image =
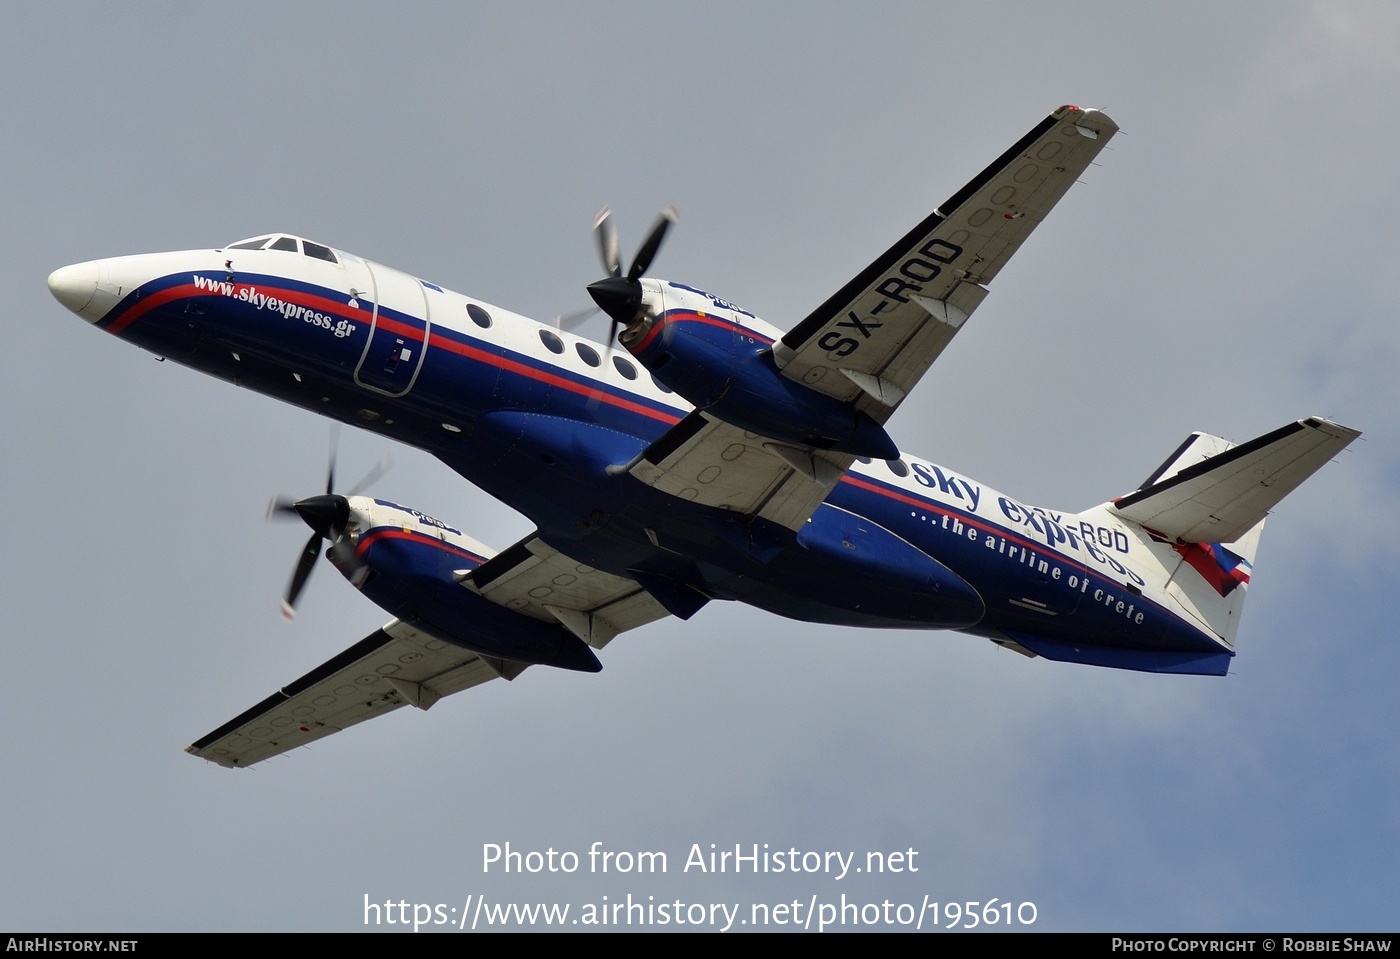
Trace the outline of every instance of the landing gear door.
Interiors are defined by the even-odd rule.
[[[356,384],[366,389],[392,397],[401,397],[411,390],[424,360],[430,326],[429,307],[425,289],[416,278],[384,266],[361,261],[368,287],[356,287],[360,308],[371,310],[371,331],[354,375]],[[352,276],[359,273],[359,269],[351,269]]]

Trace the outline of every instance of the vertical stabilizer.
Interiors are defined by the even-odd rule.
[[[1261,520],[1234,543],[1172,543],[1171,548],[1178,558],[1167,584],[1167,595],[1185,615],[1232,648],[1265,520]]]

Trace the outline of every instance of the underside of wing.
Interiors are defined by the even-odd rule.
[[[585,565],[548,545],[535,533],[474,569],[461,583],[490,601],[528,617],[550,623],[558,622],[594,648],[602,649],[617,634],[658,620],[670,614],[667,608],[634,579],[611,574]]]
[[[850,402],[880,422],[885,422],[985,297],[988,283],[1115,134],[1118,126],[1103,113],[1065,105],[1054,112],[776,343],[773,357],[785,376],[837,399]]]
[[[427,709],[439,699],[496,678],[514,679],[526,666],[481,656],[444,642],[396,620],[187,747],[189,753],[227,767],[245,767],[406,705]]]
[[[477,654],[398,620],[381,629],[189,746],[188,753],[230,767],[245,767],[406,705],[427,709],[441,698],[496,678],[514,679],[527,664]],[[524,617],[563,627],[597,649],[620,633],[667,616],[671,610],[638,582],[588,567],[553,549],[533,535],[460,576],[460,587]],[[703,605],[706,596],[680,603],[686,615]]]
[[[630,474],[645,484],[684,500],[749,516],[760,517],[798,531],[855,459],[850,455],[816,450],[763,437],[695,410],[650,447],[629,468]]]

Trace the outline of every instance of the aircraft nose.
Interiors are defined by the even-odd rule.
[[[65,307],[74,313],[81,313],[91,302],[97,290],[99,279],[99,266],[95,260],[59,268],[48,276],[48,286],[53,296]]]

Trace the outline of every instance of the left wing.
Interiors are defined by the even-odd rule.
[[[773,357],[784,375],[815,390],[854,405],[883,424],[986,296],[988,283],[1115,134],[1118,125],[1100,111],[1061,106],[904,237],[773,345]]]
[[[374,633],[186,748],[186,752],[230,768],[247,766],[409,704],[426,710],[439,699],[496,678],[512,679],[527,667],[522,664],[484,657],[432,637],[397,620]]]

